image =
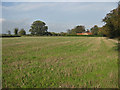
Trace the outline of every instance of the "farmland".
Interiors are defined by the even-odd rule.
[[[24,88],[87,88],[117,88],[118,86],[118,67],[117,63],[118,57],[118,52],[114,49],[117,47],[115,47],[117,42],[113,40],[104,38],[105,37],[18,37],[14,38],[3,38],[2,41],[2,84],[3,88],[15,88],[19,87]]]

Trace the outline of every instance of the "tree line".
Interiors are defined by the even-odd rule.
[[[81,25],[79,25],[75,27],[72,29],[68,29],[67,32],[56,33],[54,32],[48,32],[48,26],[46,26],[46,23],[42,21],[38,20],[33,22],[29,31],[32,34],[28,34],[34,36],[34,35],[41,36],[61,36],[72,35],[76,35],[76,33],[83,33],[90,32],[94,35],[99,35],[106,36],[110,38],[116,38],[120,37],[120,23],[119,25],[120,17],[120,3],[118,3],[118,7],[117,8],[110,11],[111,12],[107,14],[102,21],[102,22],[106,23],[101,27],[97,27],[99,26],[95,25],[91,28],[89,29],[91,30],[85,30],[85,26]],[[14,31],[14,35],[18,35],[23,36],[21,35],[26,35],[26,31],[23,29],[22,28],[19,32],[18,28],[15,28]],[[11,31],[8,31],[9,36],[11,33]]]
[[[19,32],[19,29],[17,28],[14,29],[14,34],[15,36],[20,35],[21,36],[22,35],[26,35],[26,31],[22,28]],[[9,29],[8,31],[8,35],[11,35],[11,31]]]

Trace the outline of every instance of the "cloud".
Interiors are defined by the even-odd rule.
[[[22,3],[11,5],[13,6],[2,6],[3,10],[6,11],[11,11],[12,9],[12,12],[22,12],[31,11],[38,10],[38,11],[45,8],[46,9],[57,11],[72,12],[70,13],[74,12],[87,11],[85,10],[90,11],[90,10],[95,11],[104,10],[106,11],[110,9],[110,7],[117,8],[113,6],[109,6],[108,4],[108,7],[106,2],[106,5],[105,5],[101,3],[98,4],[94,3],[81,2],[80,4],[80,2],[76,3],[77,2],[71,2],[73,3],[69,2],[65,3],[66,2],[62,3],[64,2],[60,3],[56,2],[52,3],[48,2],[37,2],[39,3],[35,2],[23,2],[25,3],[20,2]],[[96,8],[93,8],[94,7]]]
[[[3,6],[5,5],[2,6],[3,10],[7,10],[7,11],[11,10],[16,11],[30,11],[41,8],[46,7],[52,7],[57,4],[45,3],[40,2],[42,3],[32,2],[33,3],[29,2],[24,2],[26,3],[22,3],[16,4],[12,6]]]
[[[110,4],[110,2],[106,2],[102,3],[94,2],[93,3],[89,2],[84,2],[78,3],[72,2],[74,3],[67,3],[60,8],[61,10],[67,12],[72,12],[70,13],[75,12],[80,12],[84,11],[82,12],[89,11],[87,12],[91,11],[95,11],[93,12],[98,11],[104,11],[102,10],[106,11],[110,11],[112,7],[113,8],[117,8],[116,7],[115,5],[114,6],[110,6]],[[111,4],[116,4],[117,6],[117,3],[111,3]],[[108,4],[108,5],[107,6],[107,4]]]

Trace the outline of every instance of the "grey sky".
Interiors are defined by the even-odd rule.
[[[92,27],[94,25],[102,26],[104,24],[102,21],[102,20],[108,12],[117,7],[117,3],[113,2],[102,2],[104,3],[98,2],[95,3],[91,2],[69,2],[71,3],[65,2],[58,2],[60,3],[48,2],[45,3],[41,2],[15,2],[7,2],[5,3],[6,2],[2,3],[2,17],[0,20],[1,23],[2,21],[2,29],[3,33],[5,33],[9,30],[13,32],[14,28],[18,27],[19,29],[23,28],[28,32],[33,21],[38,20],[44,21],[48,26],[49,30],[48,31],[60,32],[64,32],[68,29],[74,28],[77,25],[85,25],[86,29],[88,29]]]

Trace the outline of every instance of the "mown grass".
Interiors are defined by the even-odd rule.
[[[117,63],[118,55],[116,50],[114,50],[115,42],[112,40],[108,40],[102,37],[21,37],[19,38],[3,38],[2,49],[3,47],[2,55],[3,61],[2,59],[3,76],[2,80],[3,88],[14,88],[18,87],[25,88],[87,88],[117,88],[118,86],[118,67]]]

